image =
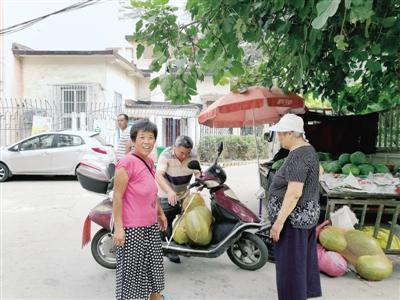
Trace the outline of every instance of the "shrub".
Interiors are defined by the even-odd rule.
[[[221,161],[242,160],[252,160],[257,158],[256,149],[255,137],[253,135],[239,136],[232,136],[223,135],[219,136],[206,136],[201,139],[198,146],[198,150],[199,159],[204,162],[214,162],[217,152],[217,148],[221,141],[224,143],[224,149],[220,158]],[[267,157],[267,146],[266,142],[259,137],[257,137],[258,148],[259,152],[259,158],[263,159]]]

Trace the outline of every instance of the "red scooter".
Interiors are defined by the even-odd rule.
[[[208,246],[180,245],[172,241],[162,241],[163,254],[174,253],[179,255],[215,258],[226,252],[233,263],[243,269],[250,270],[257,270],[264,266],[268,259],[268,250],[272,244],[269,235],[270,225],[262,224],[260,219],[240,201],[231,189],[224,183],[226,179],[226,173],[218,163],[218,159],[223,150],[222,142],[218,149],[218,154],[215,162],[188,187],[190,189],[195,187],[199,190],[207,188],[210,193],[212,215],[214,219],[213,228],[213,237],[211,242]],[[112,269],[116,267],[115,248],[112,242],[110,225],[112,210],[112,204],[110,198],[108,197],[91,210],[85,222],[83,231],[82,242],[83,246],[90,241],[90,225],[92,221],[102,227],[95,235],[91,243],[91,250],[94,258],[101,266]],[[88,190],[107,194],[111,189],[112,183],[113,165],[106,168],[87,162],[83,162],[77,171],[78,179],[82,186]],[[198,161],[189,162],[189,168],[201,171],[200,165]]]

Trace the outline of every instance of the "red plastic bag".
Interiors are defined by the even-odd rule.
[[[339,253],[331,251],[327,251],[319,244],[317,244],[317,251],[319,268],[320,272],[322,272],[332,277],[336,277],[341,276],[345,274],[347,270],[347,262]]]
[[[332,251],[328,251],[321,245],[317,242],[317,251],[319,268],[320,272],[322,272],[332,277],[336,277],[341,276],[345,274],[347,270],[347,263],[345,259],[339,253]],[[330,225],[330,221],[328,219],[316,227],[316,235],[318,239],[319,233],[325,226]]]

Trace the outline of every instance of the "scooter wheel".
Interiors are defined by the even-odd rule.
[[[227,251],[227,253],[232,262],[238,266],[243,269],[252,271],[257,270],[263,267],[266,263],[268,259],[268,250],[264,242],[259,237],[254,234],[248,232],[244,232],[238,241],[235,242]]]
[[[106,268],[111,269],[116,269],[116,248],[113,243],[111,234],[110,230],[102,229],[95,234],[91,243],[91,251],[93,256],[97,263]]]

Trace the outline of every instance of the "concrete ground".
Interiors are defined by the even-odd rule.
[[[83,222],[91,208],[104,197],[84,191],[75,179],[60,177],[55,178],[43,177],[20,177],[0,185],[1,217],[1,284],[0,299],[114,299],[115,271],[104,269],[95,262],[88,247],[81,249],[81,235]],[[274,265],[269,263],[260,270],[253,272],[241,270],[232,263],[225,254],[217,259],[191,258],[183,257],[180,266],[165,260],[166,282],[165,293],[177,300],[192,299],[276,299],[275,276]],[[321,274],[323,293],[322,299],[400,299],[400,256],[392,256],[394,271],[390,279],[379,282],[368,282],[360,279],[351,271],[344,276],[339,278],[330,278]],[[255,211],[259,208],[255,195],[259,185],[256,164],[226,167],[228,178],[227,182],[240,198]],[[92,226],[92,236],[99,228]]]

